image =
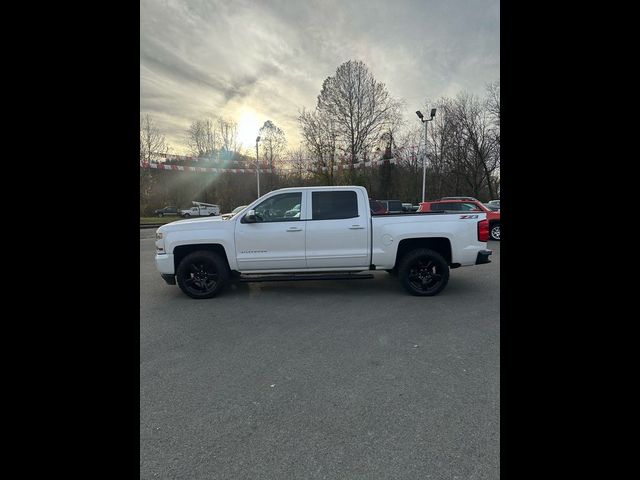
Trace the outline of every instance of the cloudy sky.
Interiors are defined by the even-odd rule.
[[[392,96],[406,100],[408,120],[429,99],[464,91],[483,95],[486,83],[499,79],[499,0],[140,0],[140,112],[151,115],[165,135],[174,153],[188,153],[184,144],[185,130],[193,120],[208,117],[221,116],[238,121],[240,138],[246,147],[252,148],[259,128],[268,119],[284,130],[291,147],[298,146],[300,138],[296,117],[302,108],[313,109],[324,79],[334,74],[340,64],[351,59],[364,61],[378,81],[384,82]]]

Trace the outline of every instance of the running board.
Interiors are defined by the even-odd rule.
[[[325,280],[351,280],[372,279],[376,278],[371,274],[359,274],[346,273],[342,274],[289,274],[285,275],[279,274],[257,275],[241,275],[238,279],[239,282],[264,282],[287,281]]]

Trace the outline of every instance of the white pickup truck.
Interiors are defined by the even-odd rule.
[[[184,218],[194,217],[201,216],[215,216],[220,215],[220,209],[219,205],[210,204],[202,202],[192,201],[193,206],[189,209],[180,210],[179,215]]]
[[[214,297],[231,281],[259,281],[374,278],[371,274],[356,274],[368,270],[385,270],[398,277],[409,293],[420,296],[436,295],[447,285],[450,268],[488,263],[492,252],[486,248],[490,230],[485,212],[463,213],[442,212],[372,215],[366,188],[357,186],[287,188],[273,191],[261,197],[230,219],[219,217],[176,221],[162,226],[156,232],[156,265],[163,279],[170,285],[178,284],[186,295],[198,299]],[[300,212],[294,216],[286,214],[295,208]]]

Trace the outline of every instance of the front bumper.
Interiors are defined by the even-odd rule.
[[[174,254],[156,254],[155,259],[156,267],[158,271],[162,274],[168,274],[173,275],[175,274],[174,267]]]
[[[482,250],[477,253],[477,256],[475,264],[478,265],[482,264],[491,263],[491,261],[488,257],[492,254],[492,250]]]

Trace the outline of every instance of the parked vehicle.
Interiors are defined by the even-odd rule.
[[[410,203],[402,203],[402,211],[408,213],[415,212],[418,210],[419,206],[415,206]]]
[[[240,206],[235,208],[232,212],[224,214],[222,214],[222,218],[223,220],[227,220],[231,218],[243,210],[248,206],[246,205],[242,205]]]
[[[489,263],[491,251],[487,249],[489,227],[485,212],[469,214],[439,212],[372,216],[366,188],[357,186],[284,188],[270,192],[250,204],[245,211],[226,221],[219,217],[172,222],[157,229],[155,265],[168,284],[179,286],[186,295],[198,299],[213,297],[233,279],[240,281],[314,280],[375,278],[371,275],[354,275],[359,271],[384,270],[397,275],[405,289],[412,295],[429,296],[439,294],[447,285],[451,268]],[[300,217],[286,217],[285,213],[300,204]]]
[[[194,206],[189,209],[181,210],[179,215],[185,218],[201,216],[213,216],[220,215],[220,209],[219,205],[210,204],[202,202],[197,202],[193,201],[192,203]]]
[[[175,216],[179,215],[179,212],[177,207],[173,206],[166,206],[165,208],[154,210],[154,215],[156,215],[160,217],[169,216]]]
[[[497,205],[489,203],[485,203],[484,205],[490,210],[493,211],[499,211],[500,209],[501,208]]]
[[[374,200],[369,199],[370,209],[372,214],[378,215],[387,214],[388,212],[385,206],[380,201]]]
[[[420,205],[419,212],[444,211],[483,212],[487,214],[487,218],[489,222],[490,233],[491,239],[500,241],[500,211],[493,211],[485,206],[484,204],[478,201],[451,199],[453,200],[422,202]]]
[[[497,200],[491,200],[487,203],[492,207],[497,207],[497,209],[500,209],[500,201],[499,199]]]
[[[398,200],[377,200],[384,205],[388,213],[402,213],[403,211],[402,202]]]

